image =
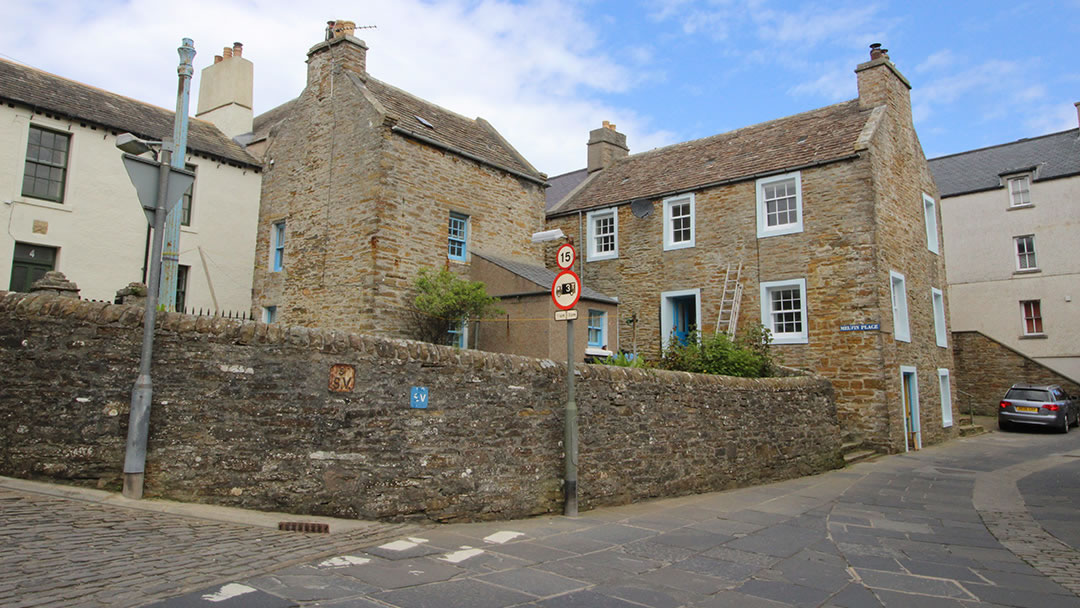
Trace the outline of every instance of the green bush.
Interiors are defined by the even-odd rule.
[[[606,365],[634,368],[648,368],[649,366],[643,357],[639,356],[630,355],[626,353],[619,353],[599,360],[598,363]]]
[[[465,321],[504,314],[497,306],[498,298],[486,294],[485,285],[481,282],[465,280],[445,268],[436,273],[426,268],[421,268],[413,282],[413,287],[416,294],[413,303],[411,332],[415,339],[438,344],[450,344],[452,336],[449,332]]]
[[[657,366],[663,369],[743,377],[766,377],[772,374],[773,363],[769,349],[771,338],[770,331],[759,324],[750,328],[733,340],[724,333],[703,336],[697,331],[692,332],[685,344],[673,337]]]

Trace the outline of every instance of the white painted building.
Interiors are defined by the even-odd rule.
[[[0,289],[26,292],[31,282],[49,270],[60,270],[81,289],[81,298],[112,301],[117,290],[132,282],[144,282],[149,234],[145,217],[115,145],[116,136],[127,131],[147,140],[159,140],[172,134],[173,112],[15,63],[0,59],[0,220],[6,228],[0,232]],[[192,194],[184,199],[186,221],[181,230],[179,299],[188,310],[249,311],[261,179],[259,162],[230,138],[243,128],[243,109],[216,98],[214,107],[200,109],[211,121],[221,118],[228,135],[208,120],[191,119],[186,163],[197,172]],[[250,128],[250,63],[237,55],[224,60],[229,72],[247,72],[247,132]],[[212,66],[203,72],[204,80],[221,70]],[[209,86],[207,90],[221,97],[222,87]]]
[[[942,195],[941,210],[948,279],[952,331],[977,331],[1069,378],[1080,379],[1080,254],[1080,128],[934,159],[928,161]]]

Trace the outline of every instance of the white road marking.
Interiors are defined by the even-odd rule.
[[[318,567],[323,568],[338,568],[356,565],[361,565],[369,563],[371,560],[367,558],[346,555],[333,558],[324,561],[318,564]]]
[[[211,602],[220,602],[249,593],[256,591],[254,588],[244,585],[236,583],[229,583],[220,588],[216,593],[207,594],[202,596],[202,599]]]
[[[452,563],[459,563],[467,559],[480,555],[484,553],[483,549],[469,548],[465,547],[461,550],[449,553],[438,559]]]
[[[485,542],[496,544],[502,544],[524,535],[524,533],[511,531],[499,531],[484,538]]]

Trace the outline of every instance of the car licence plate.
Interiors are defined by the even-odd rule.
[[[1039,411],[1039,408],[1035,407],[1015,406],[1015,410],[1019,412],[1036,413]]]

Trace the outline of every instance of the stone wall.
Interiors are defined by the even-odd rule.
[[[561,511],[562,431],[565,367],[552,361],[472,351],[355,334],[167,313],[160,316],[155,346],[154,389],[147,468],[146,495],[250,508],[357,518],[459,520],[509,518]],[[581,435],[579,484],[582,509],[659,497],[715,490],[822,471],[839,465],[839,432],[831,384],[819,377],[807,376],[755,380],[580,365],[577,389]],[[136,373],[142,312],[139,308],[61,298],[0,292],[0,364],[6,373],[0,399],[0,473],[25,478],[48,478],[112,489],[119,489],[131,387]],[[429,389],[428,409],[410,407],[410,386]]]
[[[977,415],[996,416],[999,403],[1010,386],[1016,383],[1049,384],[1060,384],[1069,394],[1080,395],[1080,385],[1017,351],[977,331],[952,332],[956,372],[955,377],[956,389],[966,405],[959,410],[967,414],[971,405]]]

